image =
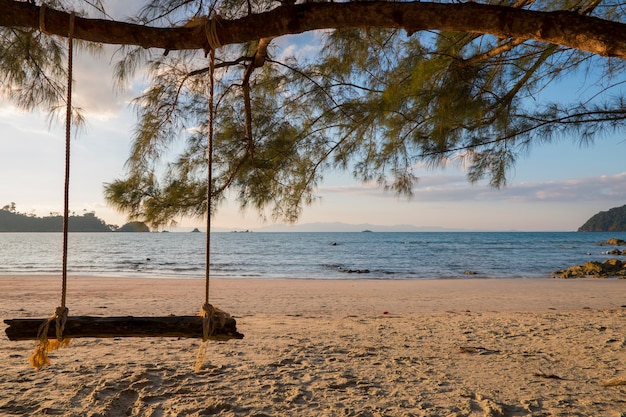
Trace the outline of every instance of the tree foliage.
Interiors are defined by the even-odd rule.
[[[534,145],[567,137],[585,144],[606,132],[621,130],[626,112],[623,95],[624,59],[605,57],[561,43],[501,35],[530,17],[523,17],[519,23],[503,21],[494,35],[480,30],[423,30],[407,21],[384,27],[328,27],[298,41],[300,48],[290,53],[279,37],[262,36],[220,47],[216,52],[214,81],[213,210],[232,192],[243,208],[252,207],[264,215],[295,222],[304,206],[314,201],[316,189],[327,173],[337,169],[350,171],[358,181],[374,182],[398,194],[410,196],[418,180],[413,171],[420,162],[437,168],[453,160],[465,164],[470,182],[486,178],[494,188],[506,184],[507,174],[519,156]],[[207,149],[209,74],[206,48],[173,50],[143,49],[141,40],[121,47],[115,73],[121,85],[132,79],[139,69],[147,69],[147,87],[135,101],[137,121],[125,178],[115,180],[105,186],[105,196],[109,202],[132,217],[160,225],[180,215],[203,216],[207,211]],[[32,28],[6,27],[0,30],[0,71],[3,92],[23,108],[56,106],[62,98],[63,49],[59,39]],[[342,4],[312,3],[297,5],[266,0],[162,0],[149,2],[132,20],[135,24],[153,27],[184,27],[192,33],[209,29],[207,16],[220,15],[215,21],[223,32],[228,22],[291,11],[289,24],[273,21],[267,25],[285,27],[280,34],[297,33],[294,21],[318,10],[343,10]],[[518,12],[564,13],[571,18],[587,17],[609,22],[624,23],[624,3],[613,1],[583,0],[517,1],[487,0],[478,5],[495,14]],[[572,76],[586,79],[579,101],[564,101],[546,94],[551,85]],[[57,2],[50,6],[68,10],[84,5],[83,15],[106,15],[105,2],[90,10],[87,2]],[[383,15],[385,5],[396,7],[396,3],[362,2],[363,7],[378,7]],[[164,159],[172,147],[183,150],[172,160]]]

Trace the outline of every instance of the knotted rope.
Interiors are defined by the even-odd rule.
[[[224,327],[227,321],[231,316],[226,312],[216,307],[213,307],[211,304],[205,303],[202,307],[200,314],[203,322],[203,340],[198,350],[196,360],[195,368],[196,372],[200,371],[205,361],[207,354],[208,342],[214,335],[215,330],[219,327]]]
[[[219,18],[219,15],[215,14],[211,18],[207,18],[204,26],[205,34],[208,43],[210,47],[213,51],[220,48],[222,45],[217,34],[217,22]]]
[[[42,3],[40,7],[39,20],[39,28],[40,32],[47,34],[49,34],[48,33],[45,26],[45,16],[47,5],[46,3]]]
[[[69,339],[64,339],[63,334],[68,314],[68,309],[63,307],[57,307],[54,314],[52,315],[40,326],[37,337],[38,341],[34,350],[29,359],[31,366],[38,370],[48,365],[50,361],[48,356],[48,352],[56,350],[69,344]],[[50,326],[54,321],[56,328],[56,340],[51,340],[47,339]]]
[[[38,343],[30,358],[31,365],[38,370],[49,364],[48,352],[69,345],[69,339],[64,339],[63,334],[67,320],[69,310],[66,306],[67,280],[68,229],[69,211],[69,189],[70,167],[70,155],[72,96],[73,42],[75,14],[71,13],[70,18],[68,36],[68,53],[66,127],[65,134],[65,151],[66,155],[65,163],[64,205],[63,228],[62,273],[61,305],[55,311],[41,326],[38,333]],[[55,323],[56,333],[56,340],[48,341],[49,328],[53,321]],[[40,10],[40,26],[44,26],[45,14],[45,2]],[[46,32],[44,27],[41,32]]]

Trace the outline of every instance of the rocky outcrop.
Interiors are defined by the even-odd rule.
[[[353,273],[360,274],[369,273],[371,272],[367,269],[345,269],[341,267],[338,267],[338,271],[344,273]]]
[[[603,246],[626,246],[626,241],[625,241],[621,239],[614,238],[610,238],[605,242],[603,242],[598,245]]]
[[[583,278],[590,277],[599,278],[618,277],[621,279],[626,279],[626,263],[617,259],[609,259],[603,262],[591,261],[581,265],[572,266],[566,269],[556,271],[553,273],[553,277],[558,278]]]

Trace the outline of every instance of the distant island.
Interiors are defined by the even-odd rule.
[[[579,232],[622,232],[626,231],[626,205],[620,207],[612,208],[607,211],[601,211],[593,216],[578,229]]]
[[[145,223],[137,221],[127,223],[115,231],[120,232],[150,232],[149,228]]]
[[[30,214],[20,213],[16,211],[14,202],[0,209],[0,232],[63,232],[63,216],[52,212],[50,216],[40,217]],[[68,232],[150,232],[149,227],[141,222],[131,222],[126,224],[121,227],[114,225],[108,224],[103,220],[97,217],[94,212],[88,212],[81,215],[72,214],[68,219]]]

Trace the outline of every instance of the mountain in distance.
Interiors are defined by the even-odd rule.
[[[254,232],[362,232],[366,231],[377,232],[451,232],[466,231],[463,229],[449,228],[428,226],[400,225],[374,225],[366,223],[358,224],[350,224],[338,222],[317,222],[315,223],[310,223],[290,225],[279,224],[266,226],[253,229]]]
[[[607,211],[601,211],[594,215],[581,226],[578,230],[580,232],[622,232],[626,231],[626,205],[623,206],[612,208]]]

